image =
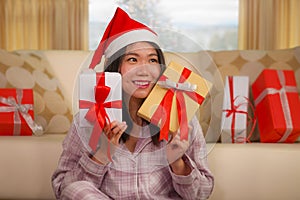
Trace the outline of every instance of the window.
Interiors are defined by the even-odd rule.
[[[89,47],[93,51],[97,46],[108,23],[112,17],[117,6],[121,7],[129,13],[131,17],[140,21],[151,27],[159,34],[163,49],[167,50],[184,52],[204,50],[226,50],[237,49],[238,4],[238,0],[196,0],[147,0],[143,1],[137,0],[120,0],[116,1],[110,0],[105,1],[89,0],[89,18],[90,32],[89,36],[90,40]]]

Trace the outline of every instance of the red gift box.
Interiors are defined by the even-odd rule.
[[[293,143],[300,135],[300,103],[296,86],[296,82],[293,70],[279,70],[265,69],[259,76],[253,84],[252,87],[253,96],[255,103],[258,122],[261,142],[278,142]]]
[[[32,135],[33,129],[29,126],[34,125],[33,118],[34,120],[33,101],[33,93],[32,89],[0,89],[0,135],[5,135],[9,136],[16,135],[28,136]]]

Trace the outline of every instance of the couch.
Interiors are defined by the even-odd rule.
[[[299,188],[300,182],[300,144],[296,142],[292,144],[266,143],[260,143],[258,130],[256,128],[250,144],[226,144],[220,142],[220,121],[223,92],[223,80],[226,75],[247,75],[252,83],[264,68],[285,69],[290,69],[294,70],[298,86],[298,92],[300,92],[300,46],[291,49],[260,51],[256,50],[230,51],[202,51],[190,53],[176,53],[166,52],[167,63],[172,60],[189,67],[203,76],[213,84],[210,94],[197,113],[207,141],[208,157],[209,165],[215,176],[215,186],[210,199],[215,200],[256,199],[260,200],[291,199],[300,199],[300,192]],[[24,136],[0,136],[0,143],[0,199],[55,199],[51,185],[51,176],[57,165],[60,154],[62,150],[61,144],[71,123],[73,114],[77,112],[77,78],[80,71],[91,61],[91,51],[41,50],[21,50],[9,52],[0,49],[0,88],[27,87],[33,88],[35,101],[34,109],[36,122],[43,126],[45,131],[42,135]]]

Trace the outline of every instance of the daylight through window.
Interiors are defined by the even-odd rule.
[[[108,23],[112,17],[117,6],[121,7],[135,19],[144,23],[152,28],[159,34],[163,49],[185,52],[204,50],[226,50],[237,49],[238,17],[238,0],[209,0],[211,1],[203,0],[146,0],[142,1],[138,0],[109,0],[105,1],[93,0],[89,0],[89,49],[95,50],[99,42]]]

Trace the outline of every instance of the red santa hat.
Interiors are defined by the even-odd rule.
[[[148,27],[141,23],[130,18],[128,14],[120,8],[118,7],[116,11],[114,16],[108,25],[101,40],[101,41],[94,54],[90,65],[89,67],[93,69],[96,65],[100,63],[102,56],[109,57],[115,53],[122,48],[128,45],[136,42],[145,41],[151,42],[159,44],[158,37],[156,33]]]

